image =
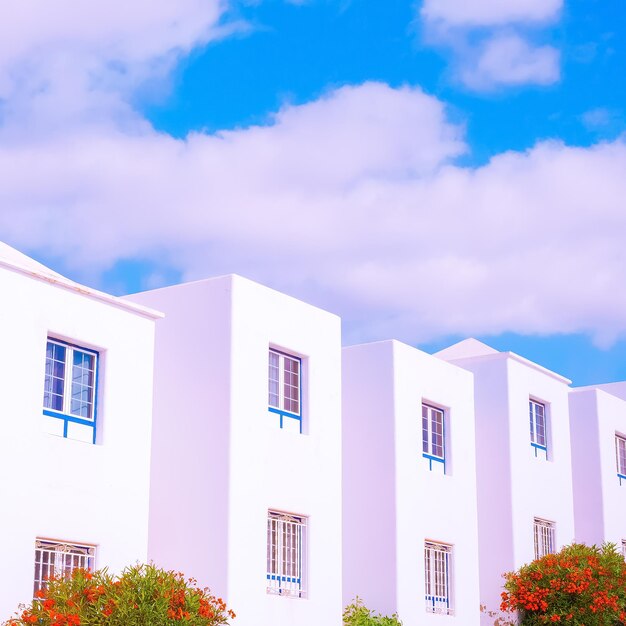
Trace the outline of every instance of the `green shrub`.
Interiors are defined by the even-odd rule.
[[[195,579],[185,580],[183,574],[163,570],[151,565],[136,565],[125,569],[119,577],[113,577],[105,569],[93,572],[77,568],[69,577],[48,579],[45,589],[38,591],[37,598],[18,615],[4,624],[8,626],[26,626],[30,624],[41,626],[124,626],[169,626],[175,624],[194,626],[215,626],[229,623],[226,619],[235,617],[222,600],[210,594],[209,590],[197,588]]]
[[[396,613],[389,617],[376,614],[365,607],[361,599],[357,597],[353,602],[344,609],[343,616],[343,624],[346,626],[403,626]]]

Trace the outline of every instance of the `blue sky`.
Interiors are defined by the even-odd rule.
[[[41,0],[21,10],[0,8],[7,35],[0,44],[0,238],[74,279],[119,294],[227,272],[240,273],[343,315],[346,343],[394,337],[433,351],[471,334],[502,350],[510,349],[572,378],[577,385],[626,379],[626,296],[621,294],[626,266],[626,143],[626,8],[618,2],[544,0],[384,2],[369,0],[179,0],[138,0],[130,10],[119,0],[95,0],[86,8],[75,0],[62,0],[54,12]]]

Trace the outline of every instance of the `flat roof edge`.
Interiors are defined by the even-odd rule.
[[[81,294],[87,297],[153,320],[162,319],[165,315],[161,312],[94,289],[80,284],[63,277],[36,271],[18,264],[0,259],[0,267],[29,277],[39,281],[47,283],[65,290]]]

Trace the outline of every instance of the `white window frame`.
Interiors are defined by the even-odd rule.
[[[423,456],[430,459],[445,462],[446,448],[445,441],[446,425],[445,427],[446,417],[446,411],[442,408],[423,402],[422,403],[422,448]],[[433,425],[436,421],[435,416],[440,416],[441,426],[441,454],[437,454],[436,445],[434,439],[435,434]],[[426,420],[426,429],[424,423]],[[423,414],[426,410],[426,415]]]
[[[530,438],[531,445],[537,450],[537,449],[545,451],[547,454],[548,444],[548,426],[547,407],[546,403],[542,402],[531,397],[529,401]],[[541,417],[543,421],[543,443],[538,433],[539,421],[538,407],[541,407]]]
[[[307,517],[268,509],[267,524],[267,553],[266,590],[268,594],[275,594],[295,598],[306,598],[307,533]]]
[[[621,542],[621,551],[622,555],[626,561],[626,539],[622,539]]]
[[[626,437],[623,436],[616,433],[615,437],[616,455],[616,461],[617,473],[620,478],[626,478]]]
[[[425,599],[425,609],[427,613],[454,615],[452,592],[452,570],[453,550],[451,545],[428,540],[424,544]]]
[[[80,568],[93,571],[95,569],[96,545],[82,544],[38,538],[35,543],[34,598],[40,589],[46,588],[46,580],[53,576],[56,578],[64,576],[70,576],[74,570]]]
[[[269,348],[268,359],[268,405],[269,409],[286,415],[300,418],[302,415],[302,359],[292,354],[285,353],[273,348]],[[286,363],[290,362],[297,365],[297,396],[298,410],[294,411],[286,408],[286,399],[285,390],[286,384],[285,377]],[[271,364],[272,355],[278,359],[278,379],[271,378],[272,362]],[[274,394],[271,387],[272,382],[278,382],[278,392]],[[276,396],[277,400],[273,401],[271,396]],[[294,398],[286,398],[291,402]]]
[[[535,560],[547,555],[556,552],[556,524],[554,522],[540,518],[534,518],[533,525],[534,549]]]
[[[48,344],[58,345],[65,349],[64,375],[63,380],[62,408],[61,410],[45,406],[45,398],[47,394],[53,395],[51,391],[46,390],[45,386],[49,376],[53,376],[47,372],[47,353],[46,356],[46,367],[44,387],[44,411],[48,411],[74,419],[86,422],[95,423],[96,411],[98,368],[99,355],[96,351],[48,337],[46,344],[46,354],[48,349]],[[89,416],[83,416],[72,411],[72,386],[74,370],[73,358],[75,353],[81,353],[93,357],[93,385],[91,389],[91,395],[89,399]]]

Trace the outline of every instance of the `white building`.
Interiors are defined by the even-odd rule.
[[[7,542],[0,565],[0,620],[9,617],[21,602],[28,602],[47,574],[67,572],[78,566],[120,568],[141,560],[183,571],[225,598],[238,615],[234,626],[340,626],[342,608],[358,595],[374,610],[389,614],[397,611],[406,626],[440,624],[477,625],[480,605],[498,609],[503,574],[575,540],[593,543],[612,541],[626,547],[626,382],[570,390],[568,380],[515,354],[497,351],[470,338],[432,356],[394,340],[341,348],[340,320],[336,316],[235,275],[117,298],[74,283],[0,243],[0,337],[4,358],[0,360],[3,435],[0,445],[0,500],[4,505],[1,525]]]
[[[474,438],[473,377],[471,373],[397,341],[386,341],[345,348],[343,352],[343,455],[344,520],[343,535],[344,569],[344,605],[358,595],[370,607],[384,614],[398,613],[406,626],[434,624],[456,624],[471,626],[479,623],[479,605],[475,443]]]
[[[159,315],[147,308],[77,285],[0,242],[0,343],[4,352],[0,364],[0,381],[2,437],[0,441],[0,501],[2,505],[1,527],[4,544],[0,566],[0,621],[12,615],[20,602],[28,602],[46,575],[72,571],[75,566],[106,567],[116,570],[147,557],[147,534],[154,322]]]
[[[335,626],[341,623],[341,325],[338,317],[235,275],[136,294],[131,300],[165,311],[166,318],[157,325],[149,556],[164,567],[180,569],[224,597],[237,613],[236,625]]]
[[[439,357],[471,371],[474,375],[478,504],[481,601],[491,612],[499,608],[503,573],[514,570],[540,556],[557,550],[575,539],[568,397],[569,380],[511,352],[499,352],[473,339],[468,339],[437,353]],[[492,624],[493,620],[484,613],[484,624]]]
[[[576,533],[577,540],[586,543],[599,545],[606,541],[613,542],[626,554],[626,383],[609,384],[573,389],[570,394],[570,412]]]

